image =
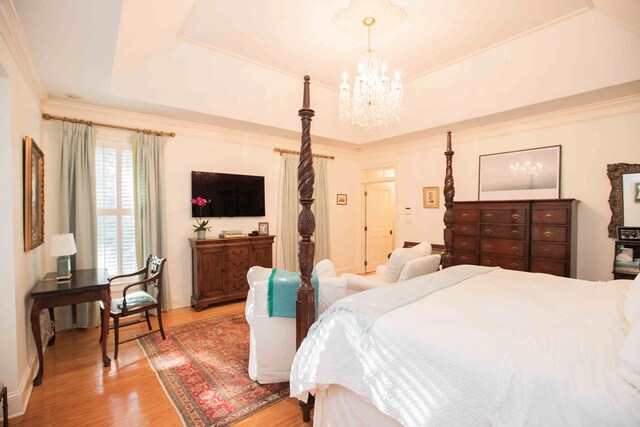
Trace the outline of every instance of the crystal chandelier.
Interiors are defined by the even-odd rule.
[[[361,55],[358,67],[359,74],[354,81],[353,93],[351,93],[347,73],[343,72],[343,81],[340,85],[339,105],[341,122],[355,124],[368,129],[382,125],[386,125],[392,121],[398,121],[401,109],[403,89],[399,79],[399,72],[396,70],[393,81],[385,74],[387,69],[386,64],[381,65],[376,52],[371,47],[371,27],[377,21],[372,17],[363,18],[363,24],[367,27],[368,35],[368,48]]]
[[[532,163],[528,160],[522,163],[518,162],[510,165],[510,170],[511,176],[513,176],[516,183],[523,189],[531,189],[535,188],[536,183],[542,174],[543,164],[539,162]]]

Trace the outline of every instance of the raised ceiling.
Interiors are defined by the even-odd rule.
[[[379,141],[393,142],[446,126],[534,106],[554,105],[553,101],[596,92],[596,99],[619,94],[621,85],[634,92],[640,79],[640,36],[633,26],[640,16],[635,0],[608,0],[602,9],[588,0],[398,0],[391,3],[406,9],[406,17],[399,26],[372,34],[372,43],[392,70],[400,69],[405,86],[405,105],[400,123],[370,132],[338,123],[336,88],[345,69],[353,75],[358,56],[366,45],[364,28],[355,16],[352,34],[341,31],[332,23],[332,17],[352,3],[346,0],[225,1],[221,0],[59,0],[53,3],[36,0],[13,0],[35,61],[50,98],[62,98],[71,93],[81,96],[86,102],[279,135],[293,135],[300,129],[296,112],[300,105],[302,75],[312,76],[312,106],[316,111],[312,132],[323,140],[360,144]],[[369,6],[367,0],[354,0],[364,11]]]

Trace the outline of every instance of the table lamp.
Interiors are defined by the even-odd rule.
[[[50,256],[57,256],[57,273],[56,280],[66,280],[71,277],[70,256],[76,253],[77,251],[73,235],[74,234],[69,233],[65,234],[61,234],[53,235],[52,238]]]

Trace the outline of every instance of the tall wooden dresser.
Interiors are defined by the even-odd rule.
[[[189,239],[192,252],[192,291],[191,304],[197,312],[211,304],[245,298],[249,289],[246,276],[249,268],[253,266],[272,267],[272,246],[275,236],[253,236],[251,237],[207,239],[203,240]]]
[[[576,277],[576,229],[577,199],[553,199],[549,200],[486,201],[454,202],[454,233],[453,250],[454,264],[472,264],[488,266],[497,266],[507,269],[545,273],[568,277]]]

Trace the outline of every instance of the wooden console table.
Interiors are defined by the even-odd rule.
[[[111,306],[110,286],[106,269],[85,269],[73,271],[71,279],[67,281],[57,281],[55,272],[47,273],[43,279],[33,288],[30,294],[34,301],[31,311],[31,326],[38,354],[39,367],[38,372],[33,381],[33,386],[41,385],[44,371],[43,366],[43,354],[40,321],[39,316],[42,309],[48,308],[52,322],[54,321],[53,308],[70,305],[102,300],[106,308]],[[102,336],[107,337],[109,321],[109,309],[103,311]],[[106,348],[107,338],[102,340],[102,356],[104,367],[109,367],[112,362],[107,355]],[[55,342],[55,326],[54,333],[48,344],[52,346]]]

